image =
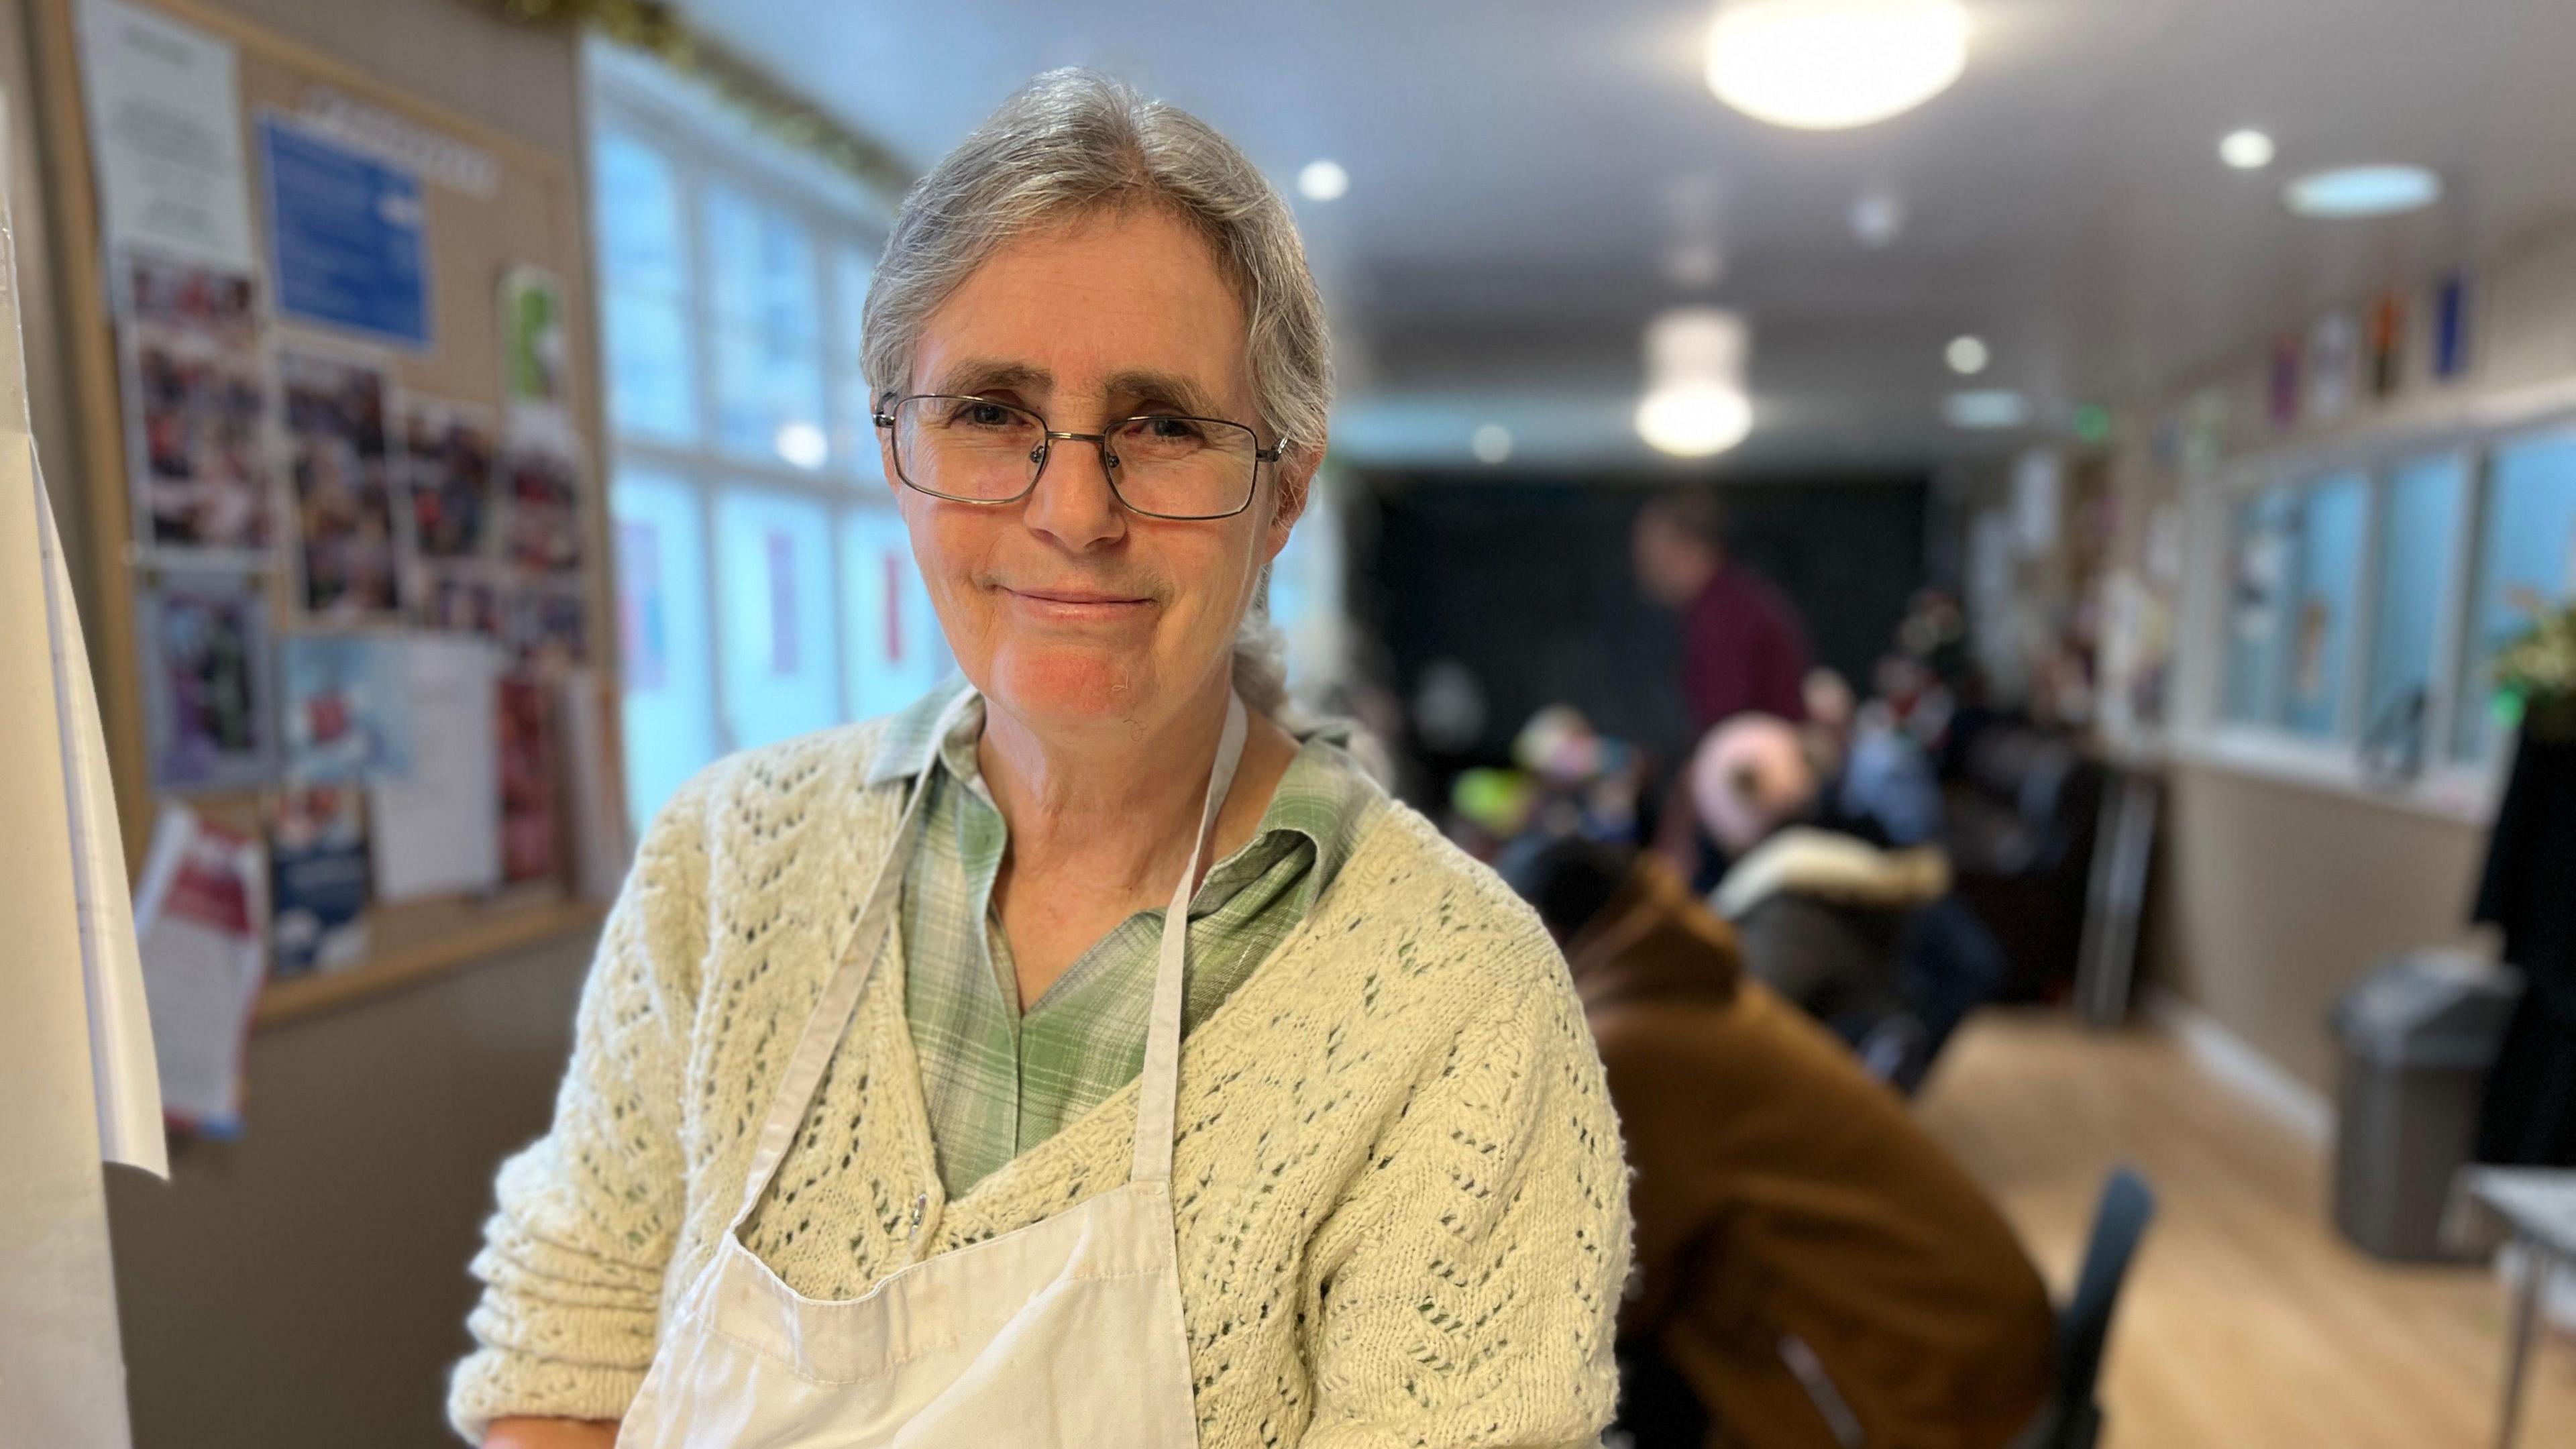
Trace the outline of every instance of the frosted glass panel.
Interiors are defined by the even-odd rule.
[[[841,522],[842,590],[848,708],[851,718],[868,718],[896,711],[921,696],[950,670],[952,660],[912,555],[901,516],[890,506],[845,510]]]
[[[750,747],[825,727],[842,719],[831,577],[831,522],[825,507],[795,496],[736,488],[725,491],[717,504],[718,615],[725,665],[722,682],[725,717],[736,746]]]
[[[2366,742],[2394,746],[2418,736],[2436,662],[2440,616],[2458,544],[2461,494],[2467,480],[2464,459],[2458,454],[2443,454],[2402,462],[2388,478],[2378,551],[2377,599],[2373,611],[2372,646],[2362,725]]]
[[[2454,755],[2467,760],[2485,759],[2497,746],[2499,735],[2493,717],[2491,661],[2496,650],[2530,627],[2530,605],[2562,602],[2576,594],[2576,434],[2557,433],[2510,443],[2494,450],[2478,543],[2478,556],[2453,740]]]
[[[702,512],[696,490],[672,478],[629,471],[620,473],[611,491],[626,774],[631,819],[641,826],[680,784],[717,754]]]
[[[596,200],[602,264],[608,407],[616,431],[667,441],[694,439],[699,427],[694,379],[688,255],[678,181],[670,161],[647,144],[616,130],[602,130],[595,150]]]
[[[2335,736],[2355,630],[2368,503],[2368,480],[2356,473],[2336,476],[2301,491],[2297,513],[2296,586],[2284,703],[2285,723],[2296,732],[2318,738]]]
[[[805,226],[793,215],[720,185],[705,191],[705,238],[713,329],[713,385],[716,402],[716,444],[730,452],[780,460],[801,468],[819,468],[827,461],[819,292],[814,245]]]
[[[2276,720],[2290,633],[2290,598],[2293,585],[2296,502],[2287,490],[2275,490],[2238,505],[2233,529],[2223,714],[2231,722],[2266,723]]]

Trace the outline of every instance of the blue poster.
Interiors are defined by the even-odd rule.
[[[351,330],[414,348],[427,348],[430,338],[423,201],[418,181],[406,172],[271,114],[259,117],[260,146],[267,183],[271,259],[278,310],[287,318]]]

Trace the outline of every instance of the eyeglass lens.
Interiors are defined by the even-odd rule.
[[[904,482],[924,492],[965,502],[1008,502],[1032,488],[1051,446],[1044,422],[1032,412],[1007,404],[972,397],[920,396],[903,399],[894,410],[895,459]],[[1138,512],[1174,518],[1222,517],[1239,511],[1249,502],[1256,477],[1258,440],[1250,430],[1226,421],[1177,416],[1146,416],[1112,423],[1100,448],[1109,477],[1122,503]]]

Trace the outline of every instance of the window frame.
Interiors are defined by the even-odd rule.
[[[687,325],[692,329],[689,390],[698,417],[688,441],[622,433],[615,425],[613,406],[603,397],[609,487],[629,471],[676,483],[690,493],[698,516],[703,625],[710,647],[709,695],[701,706],[716,758],[740,748],[746,731],[727,706],[741,672],[754,666],[725,649],[719,504],[731,492],[783,494],[817,503],[826,510],[825,577],[815,582],[831,601],[832,636],[806,646],[831,676],[831,692],[845,718],[851,696],[844,601],[846,517],[859,512],[891,514],[896,505],[874,446],[874,429],[844,441],[835,417],[861,342],[848,333],[857,313],[840,295],[845,251],[872,267],[892,222],[889,207],[855,183],[761,135],[728,109],[649,59],[595,38],[587,46],[589,91],[583,111],[585,165],[604,134],[621,134],[654,151],[672,167],[688,281]],[[758,203],[787,213],[808,231],[820,346],[818,370],[828,454],[818,469],[731,451],[720,442],[713,291],[706,250],[706,197],[716,182]],[[594,245],[602,264],[600,296],[610,293],[603,248]],[[603,223],[595,197],[586,219],[596,229]]]
[[[2576,433],[2576,380],[2503,395],[2471,396],[2388,423],[2355,427],[2323,442],[2300,442],[2244,454],[2183,487],[2189,554],[2180,642],[2182,687],[2167,749],[2186,761],[2327,790],[2450,819],[2481,824],[2491,817],[2512,752],[2500,743],[2479,760],[2460,760],[2451,751],[2461,710],[2483,707],[2461,690],[2498,452],[2539,438]],[[2302,509],[2311,490],[2358,472],[2367,486],[2361,562],[2342,667],[2335,726],[2328,737],[2304,736],[2282,719],[2257,723],[2226,718],[2238,510],[2273,488],[2285,489]],[[2374,765],[2365,744],[2372,664],[2378,641],[2384,547],[2395,477],[2402,469],[2438,455],[2459,460],[2461,483],[2442,564],[2418,765],[2410,775]],[[2294,650],[2284,650],[2281,669],[2293,667]]]

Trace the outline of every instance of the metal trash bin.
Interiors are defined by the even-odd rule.
[[[2333,1208],[2336,1225],[2351,1242],[2375,1256],[2408,1262],[2446,1259],[2439,1232],[2453,1174],[2470,1159],[2481,1093],[2522,987],[2518,971],[2463,952],[2426,950],[2401,955],[2379,966],[2338,1001],[2328,1017],[2342,1053]]]

